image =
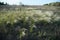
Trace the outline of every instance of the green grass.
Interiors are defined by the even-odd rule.
[[[41,11],[41,10],[27,10],[27,9],[23,9],[23,10],[15,10],[16,11],[8,10],[8,11],[0,11],[0,32],[3,33],[2,35],[5,34],[5,36],[8,39],[10,38],[11,39],[11,37],[9,35],[12,35],[15,39],[17,39],[17,40],[20,39],[20,40],[24,40],[25,38],[26,40],[40,40],[41,39],[41,40],[43,39],[46,40],[47,39],[47,40],[58,40],[58,39],[55,39],[57,35],[60,35],[58,33],[56,33],[56,31],[59,32],[60,29],[60,25],[59,24],[60,24],[60,15],[58,16],[59,13],[57,12],[56,14],[55,12],[52,11]],[[24,34],[26,34],[24,35]],[[22,30],[23,29],[23,30]],[[9,37],[8,36],[9,36]],[[8,38],[7,37],[8,37]]]

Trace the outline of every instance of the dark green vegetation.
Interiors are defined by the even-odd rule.
[[[43,8],[40,9],[42,10],[38,9],[38,10],[30,7],[26,8],[28,7],[23,7],[17,8],[17,7],[13,9],[12,10],[13,6],[12,8],[10,6],[10,9],[6,8],[2,8],[4,9],[0,11],[0,40],[60,40],[60,9],[57,8],[60,8],[60,7],[51,7],[53,6],[49,7],[46,8],[45,6],[45,9]],[[8,10],[7,11],[7,9],[8,9]],[[47,10],[46,11],[46,9],[47,9]],[[59,10],[59,11],[58,12],[58,10]]]
[[[54,2],[52,3],[46,4],[44,5],[53,6],[60,6],[60,2]]]
[[[9,5],[7,3],[1,2],[0,1],[0,5]]]

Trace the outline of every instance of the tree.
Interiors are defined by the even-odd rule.
[[[43,5],[52,6],[60,6],[60,2],[51,2],[53,3],[45,4]]]
[[[0,5],[9,5],[6,3],[4,4],[4,2],[0,2]]]
[[[20,4],[21,6],[25,6],[24,5],[21,1]]]

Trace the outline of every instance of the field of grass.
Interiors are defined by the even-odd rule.
[[[0,39],[3,40],[60,40],[60,35],[59,37],[60,33],[60,12],[59,12],[56,10],[55,12],[51,10],[34,10],[36,9],[32,10],[34,9],[30,10],[26,8],[20,8],[22,9],[17,10],[19,9],[13,10],[9,10],[3,9],[5,10],[0,11],[0,33],[1,37],[0,35],[1,38]],[[59,11],[60,11],[60,10],[59,9]]]

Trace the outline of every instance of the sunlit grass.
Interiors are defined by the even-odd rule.
[[[10,10],[10,11],[2,11],[0,12],[0,29],[4,31],[6,30],[8,31],[7,34],[9,31],[13,32],[11,30],[16,31],[14,30],[15,27],[18,27],[19,25],[20,29],[18,29],[18,34],[20,36],[21,39],[23,37],[27,35],[31,35],[31,38],[32,36],[34,37],[35,34],[36,36],[41,37],[42,35],[44,36],[47,35],[47,32],[46,31],[41,31],[46,29],[42,29],[42,30],[38,28],[40,27],[40,24],[41,24],[41,26],[47,27],[47,29],[46,30],[48,30],[49,27],[49,25],[52,25],[52,24],[55,25],[56,24],[58,26],[57,24],[59,24],[58,22],[59,22],[60,19],[60,16],[57,15],[58,13],[55,14],[53,11],[41,11],[41,10],[26,10],[24,9],[24,10],[20,10],[18,11],[16,10],[16,11],[12,11]],[[23,28],[27,29],[29,31],[25,32],[25,31],[22,31]],[[4,28],[6,27],[6,25],[9,25],[9,26],[7,26],[9,29]],[[54,22],[57,22],[54,24]],[[9,26],[12,26],[11,28]],[[38,24],[38,26],[36,26]],[[37,33],[38,35],[36,35]],[[51,23],[53,23],[51,24]],[[12,24],[10,25],[10,24]],[[8,31],[8,30],[10,30]],[[47,26],[48,26],[48,27]],[[3,28],[2,28],[3,27]],[[2,28],[2,29],[1,28]],[[4,30],[3,29],[4,29]],[[51,29],[52,30],[52,29]],[[10,34],[10,33],[9,34]]]

